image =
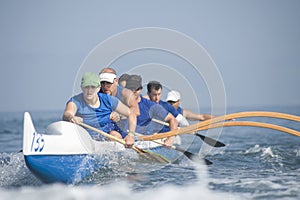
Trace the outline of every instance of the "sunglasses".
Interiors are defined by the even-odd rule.
[[[168,101],[168,103],[170,103],[172,105],[178,102],[179,101]]]
[[[143,89],[143,87],[140,87],[136,89],[130,89],[131,91],[136,92]]]

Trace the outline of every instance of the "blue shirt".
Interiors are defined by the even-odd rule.
[[[167,102],[160,100],[159,103],[161,105],[170,113],[176,118],[180,113],[170,104]],[[159,132],[166,132],[170,131],[170,130],[169,126],[164,126],[162,130]]]
[[[122,137],[124,138],[127,134],[128,124],[128,120],[120,120],[119,122],[115,123],[114,124],[116,130],[120,130],[117,132],[121,133]],[[124,89],[124,87],[117,85],[117,89],[116,96],[113,98],[116,98],[120,101],[125,105],[127,106],[128,102],[123,98],[122,93]],[[106,94],[101,90],[100,89],[99,94]]]
[[[83,123],[85,123],[96,128],[108,133],[112,130],[115,130],[119,132],[115,124],[110,118],[110,116],[111,112],[115,110],[119,102],[120,101],[116,98],[106,94],[101,93],[97,93],[100,101],[100,105],[98,108],[94,108],[90,106],[85,102],[83,97],[83,93],[81,93],[71,98],[68,102],[74,102],[77,108],[76,116],[83,118]],[[92,137],[96,139],[99,138],[99,134],[90,130],[88,130],[88,131]]]
[[[177,110],[179,113],[179,114],[183,115],[183,109],[180,107],[178,107]]]
[[[160,100],[159,103],[161,105],[169,112],[176,118],[179,114],[182,114],[177,110],[172,106],[172,105],[167,102],[163,101]]]
[[[120,101],[122,98],[122,92],[124,88],[124,87],[117,85],[117,89],[116,98],[118,98]],[[125,105],[126,105],[126,104],[125,103]]]
[[[137,118],[137,125],[136,132],[141,133],[146,135],[158,132],[163,128],[163,125],[156,123],[151,120],[152,118],[156,119],[161,120],[163,121],[168,114],[168,111],[166,110],[160,105],[141,96],[141,100],[138,104],[140,110],[140,114]]]
[[[127,105],[123,100],[122,96],[122,92],[124,88],[124,87],[117,85],[117,89],[116,96],[115,97],[120,100],[120,101],[126,105]],[[104,91],[100,90],[99,93],[106,94],[102,92]]]

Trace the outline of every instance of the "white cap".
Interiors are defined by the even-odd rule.
[[[167,96],[166,101],[174,101],[175,102],[181,99],[180,94],[178,91],[173,90],[169,92],[168,92]]]
[[[115,74],[111,73],[102,73],[99,75],[100,81],[100,82],[104,82],[105,81],[106,82],[113,83],[115,78],[117,78],[117,76]]]

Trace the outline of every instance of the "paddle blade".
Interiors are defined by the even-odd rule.
[[[194,134],[199,137],[206,143],[214,147],[224,147],[225,145],[225,144],[221,142],[206,136],[202,135],[198,133]]]
[[[205,158],[203,158],[206,165],[212,165],[213,163],[207,159]]]
[[[163,156],[159,154],[155,153],[150,150],[141,149],[137,147],[133,147],[139,150],[138,151],[139,155],[143,157],[145,159],[150,162],[164,163],[166,164],[172,162]]]
[[[174,146],[177,147],[174,149],[181,152],[191,160],[198,163],[204,162],[201,160],[203,159],[206,165],[210,165],[213,164],[213,163],[205,158],[201,158],[197,155],[185,150],[180,148],[178,146]]]

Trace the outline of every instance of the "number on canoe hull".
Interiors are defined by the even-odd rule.
[[[45,142],[42,136],[44,135],[40,134],[39,134],[35,132],[34,131],[33,136],[31,148],[31,151],[38,152],[42,152],[43,148],[44,148]]]

